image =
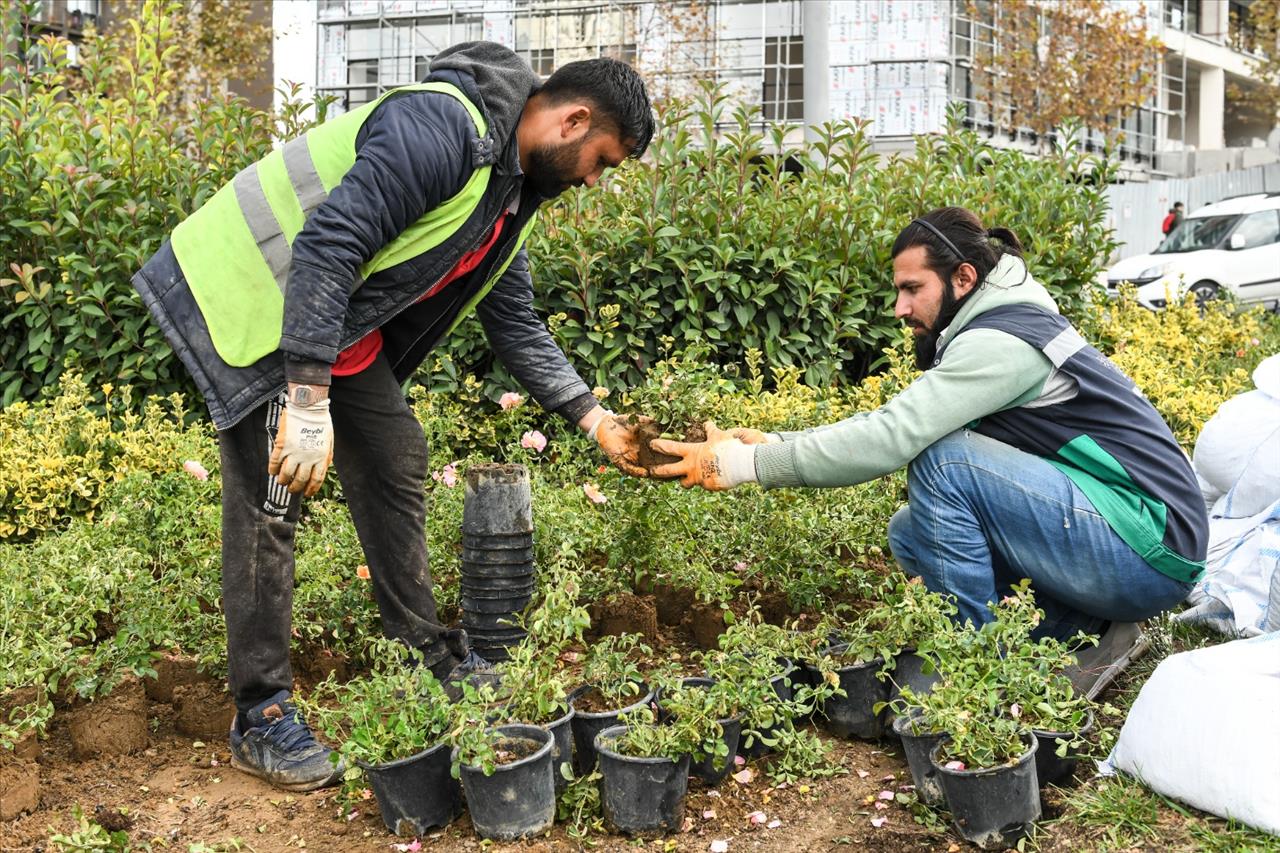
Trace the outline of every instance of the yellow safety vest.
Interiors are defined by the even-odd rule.
[[[328,121],[290,141],[244,169],[172,232],[171,246],[207,326],[215,350],[226,363],[236,367],[247,366],[278,349],[282,332],[284,300],[292,253],[291,244],[312,211],[322,203],[355,163],[357,133],[374,109],[389,95],[409,91],[430,91],[452,95],[467,109],[481,138],[488,132],[485,118],[457,87],[440,81],[400,87],[359,108]],[[410,260],[444,243],[468,220],[484,196],[493,167],[487,164],[476,169],[461,191],[422,216],[360,268],[360,278],[352,283],[352,292],[372,274]],[[454,320],[455,327],[478,303],[507,269],[535,222],[531,216],[510,253]]]

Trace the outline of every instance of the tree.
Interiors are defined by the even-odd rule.
[[[1012,134],[1027,128],[1043,138],[1071,118],[1079,119],[1087,128],[1105,132],[1152,96],[1162,50],[1157,39],[1147,32],[1144,9],[1135,13],[1114,6],[1106,0],[1000,0],[996,2],[969,1],[968,9],[974,31],[991,32],[990,42],[975,38],[974,78],[994,124]]]
[[[226,91],[228,84],[262,80],[271,47],[271,20],[256,14],[252,0],[199,0],[193,3],[174,0],[108,0],[111,28],[92,39],[85,49],[108,55],[129,56],[139,38],[149,37],[157,39],[157,48],[165,58],[163,86],[166,98],[165,111],[182,115],[189,114],[195,104],[218,92]],[[120,68],[108,88],[118,91],[120,86],[130,85],[128,68]],[[260,83],[270,92],[271,80]]]
[[[1229,101],[1238,116],[1264,119],[1272,125],[1280,124],[1280,5],[1275,2],[1258,2],[1249,7],[1246,21],[1240,21],[1239,30],[1243,38],[1238,47],[1252,55],[1249,64],[1254,80],[1253,86],[1241,86],[1233,82],[1228,85]]]

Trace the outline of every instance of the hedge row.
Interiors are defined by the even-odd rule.
[[[778,155],[783,130],[755,133],[751,111],[730,108],[723,95],[709,88],[698,103],[668,111],[646,161],[619,168],[603,191],[573,191],[548,210],[530,242],[538,304],[564,348],[590,382],[617,390],[637,383],[664,350],[663,337],[707,343],[715,363],[739,363],[752,347],[763,352],[767,379],[777,367],[798,367],[811,385],[862,378],[898,333],[892,316],[889,249],[896,232],[916,215],[942,204],[969,205],[990,223],[1012,227],[1027,244],[1035,272],[1071,311],[1114,245],[1104,225],[1108,165],[1070,146],[1041,159],[993,148],[954,121],[947,134],[919,139],[913,153],[877,160],[862,127],[849,121],[823,127],[819,141]],[[211,97],[185,118],[165,108],[175,82],[164,58],[172,25],[160,3],[146,7],[155,19],[125,52],[113,41],[86,44],[80,72],[71,72],[52,41],[53,65],[31,77],[15,55],[6,56],[0,81],[0,263],[0,373],[0,407],[42,394],[68,366],[80,370],[89,386],[132,383],[158,394],[192,390],[189,381],[130,286],[131,275],[177,224],[242,167],[267,153],[274,138],[305,130],[295,103],[283,117],[264,114],[233,98]],[[446,345],[443,367],[419,378],[435,390],[457,391],[468,374],[481,378],[489,401],[510,384],[472,319]],[[0,30],[13,32],[15,9],[8,10]],[[129,79],[127,91],[111,91],[110,80]]]

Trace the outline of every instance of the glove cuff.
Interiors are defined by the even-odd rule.
[[[604,421],[608,418],[616,417],[616,414],[606,409],[604,415],[598,419],[588,432],[587,434],[588,438],[592,441],[598,442],[597,435],[600,428]]]
[[[715,448],[715,454],[720,470],[720,481],[725,488],[732,488],[745,483],[757,482],[755,466],[755,446],[745,444],[736,439],[721,444]]]

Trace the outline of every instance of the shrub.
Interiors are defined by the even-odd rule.
[[[6,40],[0,70],[0,276],[0,301],[0,407],[36,397],[70,365],[84,373],[93,389],[104,383],[137,383],[160,395],[194,388],[130,284],[130,278],[177,224],[241,169],[270,151],[277,119],[236,98],[216,92],[182,110],[171,109],[171,100],[183,85],[169,56],[180,36],[175,23],[184,14],[177,2],[150,0],[141,8],[133,40],[92,35],[84,40],[79,71],[68,68],[65,40],[45,35],[39,46],[50,63],[37,71],[25,64],[23,39]],[[19,33],[34,4],[8,3],[0,11],[0,33]],[[306,128],[296,104],[285,110],[280,130],[289,136]]]
[[[164,405],[153,397],[140,415],[133,412],[132,395],[127,387],[118,396],[109,384],[99,391],[107,404],[104,413],[93,410],[89,388],[78,374],[65,375],[59,395],[38,403],[19,402],[0,412],[0,540],[29,537],[81,515],[92,516],[106,486],[133,471],[180,470],[187,459],[203,460],[212,467],[217,455],[205,426],[184,427],[181,397],[173,397]]]

